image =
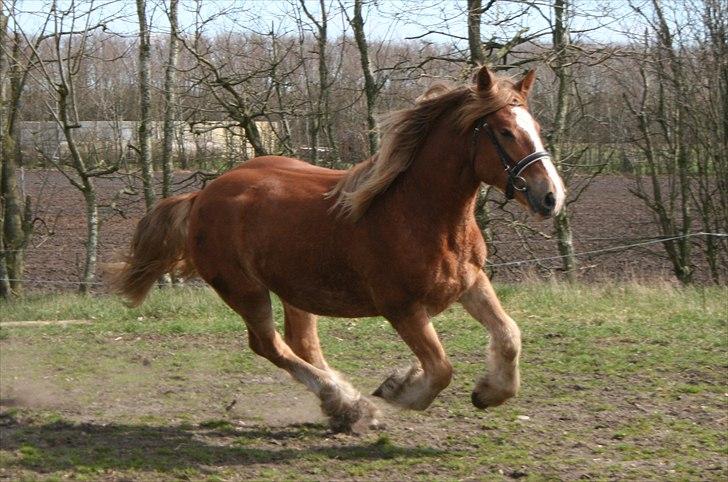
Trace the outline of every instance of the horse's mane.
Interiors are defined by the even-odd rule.
[[[375,198],[389,187],[400,174],[408,169],[436,121],[446,116],[450,117],[451,122],[463,133],[469,129],[482,117],[512,103],[520,95],[513,88],[513,82],[509,79],[495,76],[495,82],[488,92],[479,91],[475,85],[453,87],[442,84],[434,85],[418,98],[416,104],[412,107],[392,112],[382,119],[379,130],[383,133],[380,149],[373,157],[352,167],[326,196],[337,198],[332,210],[340,209],[340,216],[356,221],[362,216]]]

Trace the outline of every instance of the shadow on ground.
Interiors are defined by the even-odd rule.
[[[5,414],[0,421],[0,449],[17,455],[8,465],[45,473],[80,468],[99,470],[140,470],[173,471],[210,466],[240,466],[265,463],[281,463],[300,460],[318,461],[332,459],[344,461],[371,460],[394,458],[423,458],[440,456],[443,452],[435,449],[399,447],[390,443],[385,436],[373,441],[352,436],[334,437],[322,424],[300,424],[275,428],[260,426],[233,427],[224,423],[212,424],[168,426],[80,423],[61,421],[50,423],[38,423]]]

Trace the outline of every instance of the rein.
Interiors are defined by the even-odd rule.
[[[508,176],[505,193],[507,199],[513,199],[514,195],[514,191],[519,191],[524,192],[528,190],[528,183],[521,175],[529,166],[545,158],[551,158],[549,151],[537,151],[530,154],[515,163],[502,146],[484,116],[478,121],[473,132],[472,160],[475,161],[476,149],[476,145],[481,131],[485,131],[496,150]]]

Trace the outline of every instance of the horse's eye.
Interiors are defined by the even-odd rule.
[[[502,129],[500,132],[500,134],[504,137],[513,139],[515,136],[513,132],[511,130],[507,129]]]

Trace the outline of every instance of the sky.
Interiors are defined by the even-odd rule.
[[[378,0],[365,6],[365,29],[370,40],[399,40],[417,38],[436,43],[466,43],[466,0]],[[197,22],[206,21],[206,31],[210,33],[251,30],[261,32],[296,33],[295,11],[302,15],[298,0],[203,0],[198,4],[196,0],[181,0],[179,19],[182,30],[193,31]],[[619,41],[625,38],[624,32],[631,29],[631,18],[635,17],[628,4],[645,5],[650,0],[574,0],[572,27],[574,39],[590,39],[598,42]],[[491,37],[508,38],[520,29],[530,34],[548,29],[552,14],[548,0],[532,0],[529,13],[507,22],[496,25],[499,20],[512,16],[524,7],[524,2],[517,0],[498,0],[495,5],[483,18],[482,35],[485,41]],[[101,18],[114,19],[107,23],[110,31],[133,36],[137,29],[136,7],[134,0],[74,0],[79,11],[87,11],[89,5],[95,6],[94,20]],[[16,18],[26,32],[31,33],[39,29],[50,7],[51,0],[17,0],[18,10],[25,12]],[[324,0],[332,14],[329,27],[331,39],[350,32],[341,6],[342,2],[351,16],[352,0]],[[153,32],[164,33],[169,29],[163,0],[148,0],[147,10]],[[307,8],[314,16],[319,14],[319,1],[306,1]],[[68,8],[73,2],[69,0],[57,0],[60,8]]]

